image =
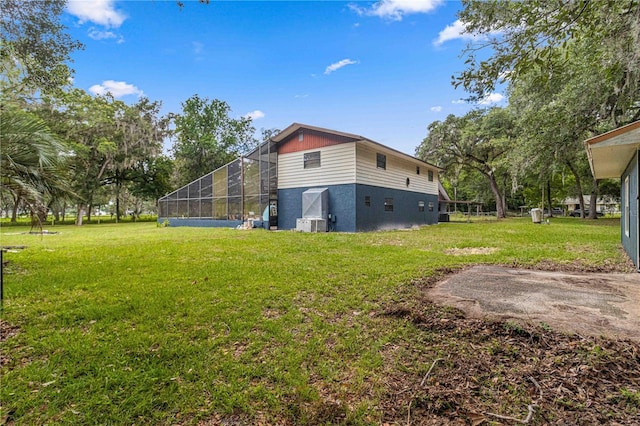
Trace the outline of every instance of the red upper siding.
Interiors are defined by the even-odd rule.
[[[328,134],[306,129],[302,129],[303,136],[303,140],[299,142],[299,135],[297,132],[287,138],[279,143],[278,144],[278,154],[284,154],[313,149],[316,149],[348,142],[353,142],[355,139],[337,135]]]

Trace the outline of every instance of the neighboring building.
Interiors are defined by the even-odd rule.
[[[205,226],[236,226],[249,221],[255,225],[273,229],[297,229],[299,219],[305,217],[310,210],[305,205],[311,196],[325,204],[312,217],[326,221],[326,229],[347,232],[400,228],[438,223],[438,209],[439,168],[433,165],[358,135],[294,123],[247,156],[240,158],[158,200],[160,222],[168,221],[170,225]]]
[[[620,202],[612,197],[604,196],[606,197],[598,197],[596,201],[596,211],[606,214],[620,213]],[[580,209],[579,199],[576,197],[570,197],[565,199],[561,203],[564,207],[566,214],[570,214],[573,210]],[[587,210],[589,209],[591,196],[589,195],[583,195],[583,199]]]
[[[638,211],[638,204],[640,177],[639,171],[640,165],[639,149],[640,145],[640,120],[630,124],[585,141],[586,149],[593,174],[596,179],[613,178],[621,178],[621,241],[624,248],[636,267],[640,269],[640,227]]]

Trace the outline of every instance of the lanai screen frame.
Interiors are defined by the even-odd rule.
[[[250,219],[260,219],[270,200],[277,199],[277,152],[274,142],[269,141],[262,144],[257,148],[245,156],[240,157],[213,171],[166,195],[158,200],[158,217],[165,219],[190,219],[244,221]]]

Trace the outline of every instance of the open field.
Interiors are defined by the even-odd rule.
[[[416,230],[352,234],[308,234],[220,229],[158,227],[153,223],[137,223],[44,227],[58,234],[28,235],[29,228],[2,227],[2,246],[23,246],[27,249],[5,252],[5,299],[2,313],[0,423],[27,425],[52,424],[426,424],[489,422],[501,420],[490,413],[522,419],[533,409],[530,424],[640,423],[640,347],[636,343],[561,335],[544,324],[498,324],[466,319],[459,311],[430,304],[421,291],[445,273],[473,264],[488,263],[525,267],[595,271],[629,271],[629,264],[619,245],[619,219],[584,221],[570,218],[554,219],[550,225],[535,225],[527,218],[479,223],[448,223]]]

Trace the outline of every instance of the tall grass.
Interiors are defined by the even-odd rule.
[[[619,220],[584,221],[558,218],[549,225],[533,225],[529,219],[511,219],[498,222],[441,224],[416,230],[352,234],[303,234],[291,232],[243,231],[226,229],[157,227],[154,223],[137,223],[44,227],[58,234],[27,235],[28,228],[1,228],[2,246],[28,246],[23,250],[5,252],[5,298],[2,314],[4,332],[15,326],[16,336],[3,336],[0,396],[3,410],[0,419],[17,424],[189,424],[234,413],[268,422],[282,419],[301,424],[322,421],[323,407],[329,407],[356,425],[377,422],[376,402],[384,388],[382,347],[411,332],[411,325],[379,316],[380,308],[415,280],[441,269],[480,263],[519,265],[556,264],[590,268],[622,268],[626,260],[619,247]],[[464,248],[492,248],[477,254]]]

